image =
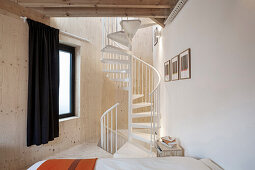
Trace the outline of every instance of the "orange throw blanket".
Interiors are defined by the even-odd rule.
[[[39,170],[94,170],[95,165],[97,158],[93,159],[54,159],[45,161],[38,169]]]

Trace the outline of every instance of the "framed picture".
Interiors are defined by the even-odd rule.
[[[164,63],[164,79],[166,82],[171,81],[170,76],[170,60]]]
[[[179,55],[180,61],[179,67],[180,69],[180,79],[190,79],[191,77],[191,62],[190,57],[191,59],[190,50],[191,49],[188,49],[186,50]]]
[[[171,73],[172,81],[179,80],[179,55],[171,59],[171,64],[170,69],[171,67]]]

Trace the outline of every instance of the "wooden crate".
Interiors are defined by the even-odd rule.
[[[183,150],[181,146],[177,145],[175,147],[171,148],[164,145],[160,142],[156,142],[157,150],[157,157],[161,157],[174,156],[184,156],[184,154]],[[160,147],[162,151],[161,151],[157,148]]]

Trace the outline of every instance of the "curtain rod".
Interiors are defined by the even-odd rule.
[[[76,35],[63,31],[60,30],[60,34],[64,35],[69,36],[76,39],[87,42],[91,42],[87,39]],[[23,22],[26,22],[27,18],[28,17],[19,17],[25,21]]]

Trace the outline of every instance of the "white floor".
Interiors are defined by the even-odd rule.
[[[47,158],[48,159],[58,159],[62,158],[80,159],[97,158],[112,158],[113,156],[113,155],[105,151],[99,147],[98,148],[97,143],[89,143],[85,144],[77,145],[64,151],[58,153],[54,155]]]
[[[156,157],[156,154],[153,153],[146,149],[141,147],[142,146],[138,146],[131,142],[128,142],[122,146],[118,151],[118,152],[114,154],[114,158],[143,158]]]
[[[140,146],[135,144],[131,141],[124,144],[118,151],[118,152],[113,155],[109,153],[97,146],[97,143],[89,143],[77,145],[66,150],[58,153],[47,158],[45,159],[79,159],[98,158],[144,158],[153,157],[157,156],[153,153],[153,154],[148,150]],[[124,135],[126,131],[124,129]]]

